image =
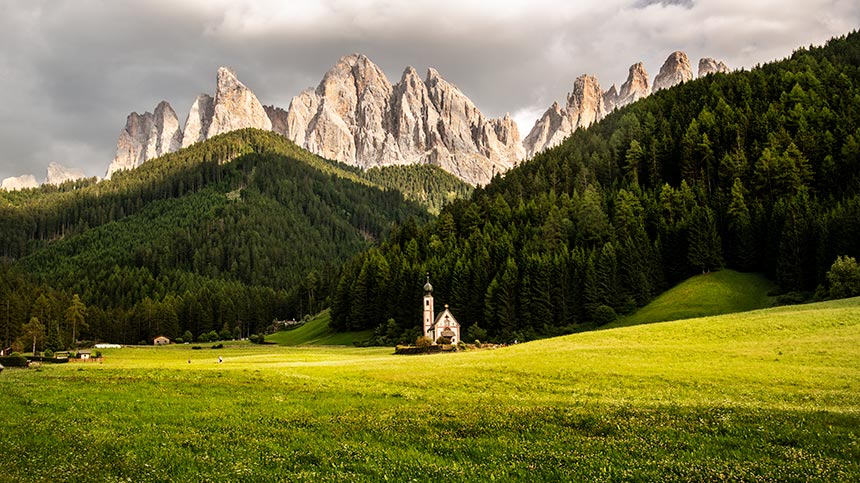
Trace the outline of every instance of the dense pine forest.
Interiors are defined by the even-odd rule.
[[[786,300],[802,300],[827,290],[825,275],[839,255],[860,256],[860,35],[856,32],[819,47],[797,50],[790,58],[745,71],[713,75],[666,90],[614,112],[588,130],[578,130],[560,146],[540,154],[474,193],[471,199],[446,206],[436,221],[423,227],[408,223],[399,227],[385,243],[354,258],[345,267],[333,298],[332,325],[345,330],[376,328],[380,340],[409,339],[416,335],[424,273],[430,274],[438,304],[448,304],[470,336],[505,341],[569,332],[584,324],[599,325],[643,305],[667,287],[691,275],[725,267],[766,273],[776,281]]]
[[[273,133],[245,129],[229,133],[156,160],[102,182],[93,179],[15,192],[0,191],[0,254],[3,258],[0,281],[0,337],[7,348],[21,336],[53,350],[70,346],[77,339],[137,343],[161,335],[199,339],[202,334],[222,337],[247,336],[261,331],[275,319],[300,317],[326,307],[344,261],[386,237],[395,224],[423,224],[449,199],[470,194],[471,188],[436,167],[415,167],[419,174],[411,174],[408,168],[375,170],[369,173],[318,158]]]

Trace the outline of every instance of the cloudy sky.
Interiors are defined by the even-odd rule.
[[[195,97],[202,92],[214,93],[216,68],[230,65],[263,103],[287,107],[291,98],[305,88],[316,85],[326,71],[344,54],[365,53],[396,83],[407,64],[422,72],[432,66],[469,96],[486,115],[498,116],[510,111],[525,136],[539,114],[555,100],[563,100],[578,74],[596,74],[604,88],[624,82],[629,65],[642,60],[652,78],[672,50],[687,51],[695,70],[699,57],[708,56],[723,60],[732,68],[747,67],[790,55],[796,47],[817,44],[860,27],[860,3],[856,0],[576,0],[475,1],[469,0],[259,0],[0,0],[0,178],[30,173],[43,180],[48,163],[55,161],[101,177],[114,155],[116,140],[130,111],[152,111],[161,99],[169,101],[183,122]]]

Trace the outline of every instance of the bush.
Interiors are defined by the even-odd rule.
[[[27,361],[26,357],[19,353],[14,352],[9,355],[0,357],[0,364],[6,367],[27,367]]]
[[[596,308],[593,316],[593,320],[595,324],[599,325],[603,325],[607,324],[616,320],[617,316],[616,312],[613,308],[606,305],[601,305]]]
[[[223,344],[220,343],[212,346],[211,345],[211,349],[221,349],[223,348]]]
[[[829,293],[831,298],[845,298],[860,295],[860,269],[855,258],[847,256],[839,256],[832,265],[826,276],[829,286]]]
[[[54,357],[54,351],[50,349],[46,349],[43,354],[43,357],[49,359]]]
[[[181,337],[179,337],[175,339],[175,343],[178,344],[184,344],[184,339]]]
[[[263,334],[252,334],[249,338],[250,342],[256,344],[264,344],[265,342],[265,335]]]
[[[417,338],[416,337],[415,346],[416,347],[422,349],[426,349],[432,346],[432,341],[429,337],[425,336],[421,336]]]
[[[451,342],[451,337],[439,336],[436,341],[436,344],[443,345],[449,345]]]

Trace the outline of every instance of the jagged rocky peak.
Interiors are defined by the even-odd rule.
[[[575,80],[573,90],[568,94],[566,106],[562,109],[556,101],[537,121],[523,143],[526,155],[530,157],[542,151],[558,144],[577,129],[586,127],[603,118],[607,113],[604,97],[596,77],[589,75],[582,75]]]
[[[201,141],[205,140],[214,115],[214,98],[207,94],[201,93],[195,100],[191,107],[185,123],[182,138],[182,147],[184,148]]]
[[[699,60],[698,69],[698,77],[700,78],[712,73],[727,73],[730,71],[724,62],[706,57]]]
[[[433,163],[471,183],[486,183],[494,173],[506,170],[515,164],[523,152],[515,124],[509,116],[495,120],[486,118],[456,86],[448,82],[434,69],[429,69],[423,81],[413,67],[407,67],[397,84],[392,85],[380,68],[363,54],[353,54],[341,58],[326,74],[315,89],[308,89],[292,99],[286,118],[286,136],[296,143],[321,156],[364,168],[397,164]]]
[[[0,189],[8,191],[14,191],[32,188],[37,188],[39,185],[34,175],[21,175],[23,176],[11,177],[7,177],[0,182]]]
[[[219,67],[217,74],[217,89],[214,101],[214,109],[211,123],[207,131],[206,138],[210,138],[219,134],[251,127],[266,130],[271,130],[272,124],[263,107],[251,90],[241,83],[232,69],[225,67]]]
[[[86,176],[83,170],[76,168],[67,168],[55,162],[51,162],[48,166],[45,183],[51,185],[58,185],[65,182],[85,178]]]
[[[654,80],[653,87],[653,92],[672,87],[676,85],[693,79],[692,69],[688,57],[684,52],[676,51],[669,55]]]
[[[179,122],[175,112],[166,101],[162,101],[156,108],[154,113],[146,112],[140,114],[133,112],[128,116],[125,128],[121,131],[117,143],[116,156],[108,168],[105,178],[110,178],[116,171],[132,169],[149,160],[177,150],[181,147],[182,134],[179,129]]]
[[[287,111],[279,107],[272,105],[264,105],[263,107],[272,124],[272,131],[277,133],[283,136],[287,136],[288,113]]]
[[[648,96],[651,92],[651,88],[649,84],[648,75],[642,62],[638,62],[629,68],[627,80],[622,85],[619,94],[618,107],[630,104],[640,99]]]
[[[618,106],[619,96],[617,88],[615,84],[611,84],[613,85],[603,94],[604,105],[607,112],[611,112]]]
[[[589,75],[582,75],[575,80],[573,91],[567,96],[567,108],[568,112],[575,116],[574,128],[586,127],[605,116],[606,110],[603,101],[603,97],[599,82],[595,76]]]

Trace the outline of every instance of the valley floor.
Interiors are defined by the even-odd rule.
[[[858,481],[860,475],[860,298],[840,301],[598,331],[516,345],[504,349],[428,356],[394,356],[391,349],[249,346],[194,350],[187,346],[106,350],[104,363],[77,363],[4,371],[0,375],[3,462],[0,468],[1,481],[432,481]]]

